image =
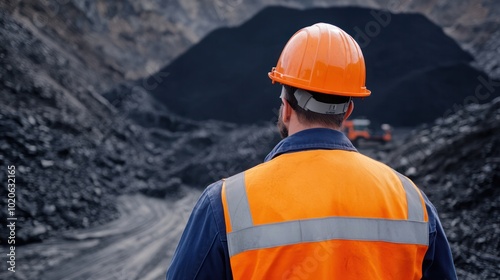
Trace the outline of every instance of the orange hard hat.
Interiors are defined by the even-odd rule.
[[[353,38],[344,31],[336,26],[324,23],[318,23],[301,29],[292,36],[285,46],[278,60],[277,64],[268,74],[272,81],[302,89],[327,94],[356,97],[367,97],[372,93],[365,86],[365,63],[360,47]]]

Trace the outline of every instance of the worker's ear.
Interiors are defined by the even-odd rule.
[[[283,106],[282,116],[281,116],[283,123],[287,123],[289,122],[291,117],[292,111],[293,110],[288,102],[285,98],[282,98]]]
[[[349,103],[348,108],[344,116],[344,120],[345,120],[350,116],[353,111],[354,107],[354,102],[351,100]]]

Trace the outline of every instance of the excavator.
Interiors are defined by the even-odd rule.
[[[378,143],[384,144],[391,141],[392,138],[391,127],[389,124],[382,124],[379,129],[374,129],[370,126],[371,124],[370,120],[365,118],[360,118],[358,119],[346,120],[343,126],[343,130],[344,134],[348,137],[355,146],[359,146],[360,144],[369,142]]]

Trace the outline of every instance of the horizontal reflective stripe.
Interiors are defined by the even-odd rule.
[[[401,181],[406,193],[407,202],[408,208],[408,220],[415,221],[424,221],[424,210],[420,199],[420,195],[417,189],[415,188],[410,180],[398,172],[395,172]]]
[[[333,240],[376,241],[405,244],[428,245],[429,239],[427,222],[380,219],[358,218],[330,217],[326,218],[300,220],[271,224],[260,225],[251,227],[238,231],[229,232],[227,236],[230,257],[249,250],[268,248],[310,242]]]
[[[253,226],[253,222],[251,214],[248,200],[247,195],[245,188],[245,180],[244,173],[242,172],[225,180],[225,187],[226,197],[228,209],[231,225],[232,231],[237,231],[249,227]]]

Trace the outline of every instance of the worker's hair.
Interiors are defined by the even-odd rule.
[[[288,102],[292,108],[297,114],[299,121],[309,124],[320,124],[329,127],[340,128],[344,119],[345,113],[337,114],[322,114],[303,109],[298,104],[297,100],[294,95],[297,88],[286,85],[283,85],[285,89],[285,98]],[[309,93],[313,95],[313,98],[320,102],[334,104],[347,103],[350,99],[350,97],[323,94],[318,92],[308,91]]]

